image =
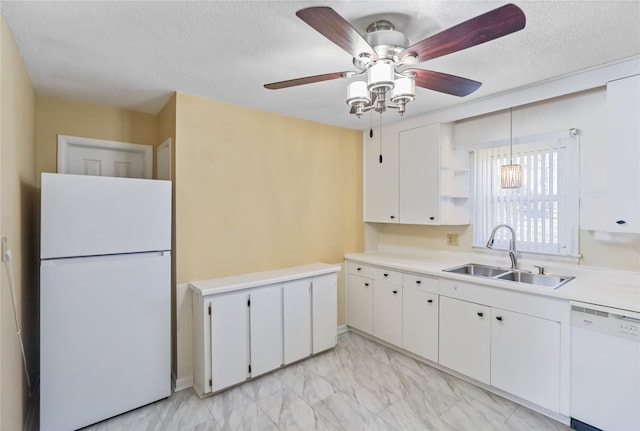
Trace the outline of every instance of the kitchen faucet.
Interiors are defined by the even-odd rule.
[[[494,227],[492,231],[489,239],[485,247],[492,249],[493,248],[494,238],[497,230],[503,227],[508,229],[511,234],[511,238],[508,252],[511,262],[511,269],[517,269],[518,267],[517,257],[516,242],[516,237],[515,232],[512,227],[506,224],[499,224]]]

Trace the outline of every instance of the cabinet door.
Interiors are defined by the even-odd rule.
[[[373,322],[372,318],[373,312],[373,282],[371,279],[351,274],[349,274],[347,280],[347,324],[368,334],[372,334],[373,330]]]
[[[314,354],[332,348],[336,346],[337,326],[337,274],[333,274],[316,277],[312,280],[312,353]]]
[[[251,288],[250,322],[251,346],[251,376],[254,377],[275,369],[283,365],[283,326],[282,287],[278,285]]]
[[[603,223],[607,231],[634,233],[640,233],[640,182],[638,178],[638,171],[640,167],[640,128],[639,124],[640,114],[640,74],[627,78],[607,83],[607,100],[609,140],[609,155],[607,192],[610,196],[607,211],[607,216]]]
[[[380,138],[377,134],[373,139],[367,138],[364,143],[364,221],[371,222],[398,223],[398,134],[382,134],[382,154],[383,158],[381,164],[379,157],[381,153]]]
[[[286,283],[283,288],[284,298],[284,363],[288,364],[306,357],[311,354],[311,279],[304,279]]]
[[[493,308],[492,313],[491,338],[491,381],[492,385],[555,412],[559,412],[560,370],[560,323],[509,311]]]
[[[440,364],[486,384],[490,384],[490,338],[491,334],[490,317],[490,307],[446,297],[440,296],[439,335],[439,360]]]
[[[403,324],[402,335],[403,343],[402,347],[409,351],[432,361],[438,362],[438,318],[439,300],[438,295],[413,287],[403,287]]]
[[[440,210],[439,206],[440,196],[440,149],[439,145],[440,129],[439,123],[399,132],[399,195],[399,211],[400,223],[413,224],[440,224]]]
[[[217,391],[244,381],[249,377],[249,310],[248,302],[250,294],[246,291],[222,294],[212,296],[211,303],[212,308],[211,321],[211,365],[212,391]]]
[[[402,346],[402,287],[391,283],[380,280],[375,280],[373,291],[373,334],[374,336],[397,346]]]

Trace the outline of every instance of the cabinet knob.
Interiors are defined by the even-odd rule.
[[[384,277],[388,277],[389,274],[388,273],[384,273],[383,275]]]
[[[357,267],[357,271],[360,271],[361,269],[361,267]]]
[[[390,216],[391,219],[395,219],[395,216],[393,215]]]
[[[429,216],[429,220],[433,220],[431,221],[435,220],[435,217],[431,216],[430,218]]]
[[[615,222],[617,223],[615,224],[621,225],[626,224],[626,221],[624,220],[619,220]]]
[[[416,284],[421,284],[421,280],[416,280]]]
[[[502,316],[496,316],[496,320],[501,321],[503,320]]]
[[[364,283],[364,286],[367,287],[369,286],[369,283]]]
[[[479,317],[483,317],[483,312],[477,312],[477,314]]]
[[[392,290],[393,294],[397,294],[398,292],[398,290],[393,290],[393,292]]]
[[[428,299],[427,302],[429,303],[433,303],[433,300],[432,299]]]

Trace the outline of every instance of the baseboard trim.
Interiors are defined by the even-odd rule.
[[[188,376],[182,377],[178,379],[175,375],[176,374],[172,373],[172,386],[173,392],[178,392],[189,388],[193,386],[193,376]]]
[[[349,327],[345,324],[344,324],[337,327],[337,334],[339,335],[341,334],[349,331]]]

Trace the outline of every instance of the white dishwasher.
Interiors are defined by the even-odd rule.
[[[640,313],[572,301],[571,322],[571,427],[580,431],[589,431],[598,429],[606,431],[640,431]]]

